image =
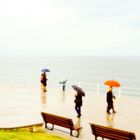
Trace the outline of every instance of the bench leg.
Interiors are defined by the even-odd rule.
[[[97,140],[97,136],[95,136],[95,140]],[[104,140],[103,136],[102,139],[103,140]]]
[[[95,136],[95,140],[97,140],[97,136]],[[103,136],[102,139],[103,140],[104,140]]]
[[[72,130],[70,128],[70,134],[72,137]]]
[[[77,137],[78,138],[80,133],[78,129],[77,134],[78,132]]]
[[[47,123],[45,123],[45,128],[47,128],[49,130],[53,130],[54,128],[54,124],[52,124],[52,127],[48,127]]]
[[[70,128],[70,135],[78,138],[80,133],[79,130],[71,130]],[[72,132],[74,131],[77,131],[77,135],[74,136]]]
[[[97,136],[95,136],[95,140],[97,140]]]

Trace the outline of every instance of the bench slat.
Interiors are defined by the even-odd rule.
[[[73,129],[74,127],[72,120],[72,119],[62,117],[50,114],[46,113],[44,113],[46,114],[42,113],[43,118],[46,123],[51,123],[55,125],[57,125],[68,128]]]
[[[122,131],[113,130],[107,129],[109,128],[105,129],[99,128],[96,127],[95,129],[97,134],[98,132],[101,133],[112,133],[110,134],[115,133],[115,135],[122,135],[127,137],[131,134],[130,133]]]
[[[99,134],[99,132],[95,134],[98,136],[100,136],[104,138],[114,139],[115,140],[115,139],[120,140],[130,140],[130,137],[129,136],[125,136],[119,135],[108,133],[104,133],[100,132]]]

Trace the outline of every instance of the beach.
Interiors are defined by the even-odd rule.
[[[50,88],[47,89],[47,92],[41,92],[41,90],[37,88],[33,88],[28,90],[21,89],[10,93],[10,92],[6,90],[0,93],[0,101],[2,105],[0,108],[0,128],[4,127],[12,127],[20,125],[38,122],[42,122],[43,121],[39,112],[43,111],[62,116],[72,118],[75,124],[77,123],[83,127],[83,128],[78,139],[84,140],[89,139],[93,139],[94,137],[91,132],[89,124],[90,122],[93,123],[111,127],[133,132],[136,134],[137,139],[140,139],[140,125],[139,127],[140,117],[139,119],[140,112],[139,108],[140,104],[140,98],[130,96],[126,96],[116,97],[116,101],[115,99],[114,104],[117,113],[113,115],[106,115],[106,96],[102,94],[99,94],[87,91],[85,97],[83,97],[82,115],[80,120],[76,117],[77,115],[74,108],[74,96],[76,92],[73,90],[67,90],[64,92],[61,91],[61,88],[56,89]],[[69,138],[70,139],[76,139],[78,138],[70,137],[67,133],[55,130],[53,131],[48,131],[51,133]],[[67,129],[59,128],[65,131],[69,132]]]

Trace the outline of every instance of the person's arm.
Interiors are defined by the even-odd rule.
[[[116,98],[113,94],[113,98],[116,99]]]

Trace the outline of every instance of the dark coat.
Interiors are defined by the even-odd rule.
[[[78,94],[75,96],[75,98],[74,103],[75,101],[76,106],[82,106],[82,96]]]
[[[44,73],[42,73],[41,78],[41,82],[45,87],[47,85],[47,81],[46,74]]]
[[[112,103],[113,101],[113,95],[111,91],[108,91],[107,94],[107,98],[106,99],[108,103]]]

